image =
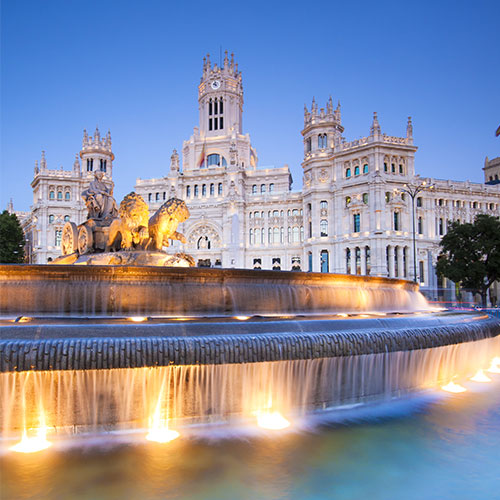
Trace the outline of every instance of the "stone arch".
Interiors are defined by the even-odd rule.
[[[188,230],[187,239],[187,245],[189,249],[198,250],[212,250],[216,248],[220,248],[222,245],[221,233],[218,227],[210,223],[205,222],[201,222],[196,224]]]

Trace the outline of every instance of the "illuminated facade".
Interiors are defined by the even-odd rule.
[[[319,108],[314,99],[311,107],[304,110],[303,145],[303,186],[301,191],[291,191],[292,179],[288,165],[277,168],[259,168],[257,155],[248,134],[243,133],[243,95],[242,76],[233,57],[226,54],[221,67],[206,58],[198,90],[199,124],[190,138],[183,142],[181,156],[174,149],[168,174],[160,179],[137,179],[135,189],[147,202],[153,214],[170,197],[184,198],[192,215],[179,229],[187,238],[186,246],[174,241],[173,249],[190,253],[199,265],[261,269],[316,271],[397,277],[413,279],[412,206],[410,197],[402,191],[404,185],[426,183],[435,187],[420,193],[415,201],[415,226],[417,257],[417,279],[425,290],[441,288],[434,272],[440,240],[452,220],[472,221],[479,212],[499,216],[500,185],[496,180],[500,174],[500,159],[486,160],[484,168],[485,183],[420,178],[415,172],[415,151],[412,121],[408,118],[404,137],[389,136],[383,133],[375,112],[368,136],[349,142],[344,139],[340,105],[334,106],[331,97],[324,108]],[[43,155],[32,182],[34,201],[31,213],[21,217],[32,247],[32,263],[44,263],[60,254],[59,237],[66,217],[77,223],[83,222],[87,213],[79,195],[88,185],[96,169],[103,169],[107,182],[112,183],[112,162],[114,158],[109,134],[102,140],[97,129],[93,137],[84,136],[82,149],[71,171],[48,170]]]
[[[204,60],[202,77],[198,89],[199,125],[182,147],[182,169],[178,153],[173,151],[169,173],[162,179],[138,179],[135,188],[154,211],[168,198],[174,196],[185,199],[192,214],[182,229],[189,242],[182,249],[193,255],[199,265],[364,274],[413,279],[412,208],[410,197],[402,191],[405,185],[425,182],[435,188],[421,192],[415,201],[415,226],[417,253],[417,278],[423,288],[440,288],[434,271],[441,238],[451,220],[472,221],[479,212],[499,216],[500,186],[477,183],[420,178],[415,172],[414,160],[417,148],[413,143],[413,125],[409,117],[404,138],[383,134],[375,112],[368,136],[349,142],[343,137],[340,105],[334,107],[331,97],[321,110],[313,99],[311,109],[304,109],[303,189],[295,192],[291,190],[291,175],[288,167],[259,169],[257,155],[242,127],[243,93],[241,73],[226,53],[222,67],[212,65],[209,58]]]

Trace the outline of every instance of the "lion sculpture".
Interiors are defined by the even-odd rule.
[[[178,240],[185,244],[186,242],[184,235],[176,231],[178,224],[185,221],[190,215],[188,208],[183,200],[176,198],[171,198],[165,202],[149,220],[148,226],[150,239],[147,248],[152,249],[161,250],[162,246],[169,246],[169,239]]]
[[[124,250],[143,249],[148,240],[148,225],[149,209],[142,197],[134,192],[130,192],[120,203],[119,211],[120,219],[115,219],[111,224],[109,228],[109,233],[105,251],[116,250],[120,249]]]

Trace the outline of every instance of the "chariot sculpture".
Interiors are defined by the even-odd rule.
[[[185,236],[177,231],[178,225],[189,217],[189,211],[184,201],[176,198],[169,199],[159,208],[153,216],[149,218],[149,208],[141,196],[133,191],[122,200],[118,209],[111,190],[103,181],[103,172],[96,172],[94,180],[90,183],[89,188],[81,193],[87,207],[88,216],[86,221],[78,225],[68,220],[63,228],[61,246],[63,255],[53,263],[82,263],[97,264],[137,263],[155,265],[195,265],[192,257],[185,254],[168,255],[163,252],[162,256],[150,257],[152,252],[162,252],[162,248],[170,246],[169,240],[178,240],[186,244]],[[148,252],[148,258],[143,254],[136,255],[136,252]],[[114,252],[120,253],[120,256],[110,254]],[[122,255],[126,251],[129,255]],[[102,254],[99,259],[98,254]]]

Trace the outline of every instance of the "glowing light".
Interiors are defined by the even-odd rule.
[[[150,419],[150,428],[146,438],[147,440],[162,443],[166,443],[176,439],[180,436],[180,433],[174,430],[169,429],[169,421],[168,416],[162,416],[162,406],[161,402],[162,400],[163,386],[154,412]]]
[[[452,393],[461,393],[466,391],[466,388],[452,381],[451,381],[446,385],[441,387],[444,391]]]
[[[484,372],[484,370],[480,369],[470,380],[483,383],[491,382],[491,380]]]
[[[132,316],[134,317],[129,317],[128,319],[133,322],[142,322],[147,321],[148,318],[143,316]]]
[[[498,374],[500,374],[500,357],[494,357],[491,362],[491,364],[488,370],[488,372]]]
[[[348,314],[344,313],[338,313],[337,316],[345,318],[348,317]]]
[[[16,322],[23,323],[32,321],[33,319],[32,317],[22,316],[21,316],[12,321]]]
[[[168,426],[156,429],[151,429],[146,436],[147,440],[156,442],[161,443],[166,443],[176,439],[180,436],[180,433],[174,430],[168,429]]]
[[[273,430],[280,430],[286,428],[290,426],[290,422],[286,419],[277,411],[260,411],[256,413],[257,417],[257,422],[260,427]]]
[[[11,451],[19,452],[24,453],[32,453],[36,452],[41,451],[48,448],[52,445],[46,438],[46,427],[40,427],[37,431],[36,435],[29,438],[26,429],[23,432],[22,438],[20,442],[10,448]]]
[[[235,316],[234,318],[238,320],[243,321],[250,319],[250,316]]]

